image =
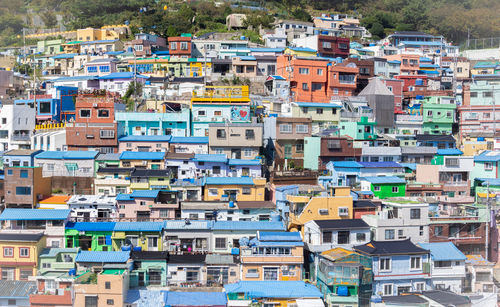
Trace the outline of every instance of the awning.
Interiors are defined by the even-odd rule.
[[[296,299],[296,303],[298,307],[323,307],[325,306],[322,300],[318,298],[313,298],[315,299]]]

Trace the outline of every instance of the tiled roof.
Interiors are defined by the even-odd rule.
[[[96,157],[99,153],[98,151],[46,151],[40,153],[35,156],[35,158],[40,159],[65,160],[84,160],[95,159]]]
[[[120,160],[163,160],[165,156],[165,152],[140,152],[128,151],[124,151],[120,156]]]
[[[422,243],[416,244],[427,250],[430,250],[432,259],[435,261],[458,260],[466,260],[465,255],[451,242],[437,242],[433,243]]]
[[[371,241],[363,245],[354,246],[354,250],[361,253],[371,255],[393,255],[400,254],[398,255],[413,254],[424,254],[429,253],[429,251],[417,246],[408,239],[404,240],[386,241]]]
[[[487,150],[478,155],[474,157],[474,161],[477,162],[496,162],[500,160],[500,151],[489,151]]]
[[[168,142],[172,139],[172,135],[145,135],[147,136],[141,135],[130,135],[122,137],[118,141],[120,142]]]
[[[306,283],[302,281],[241,281],[236,283],[223,285],[227,293],[244,293],[251,298],[318,298],[323,297],[322,293],[314,285]]]
[[[179,292],[168,291],[166,294],[165,305],[168,306],[227,306],[227,298],[226,293],[222,292]]]
[[[206,177],[205,180],[205,184],[208,185],[254,185],[253,179],[249,177]]]
[[[25,209],[11,208],[7,208],[0,214],[0,220],[63,220],[67,219],[70,214],[71,210],[67,209]]]
[[[28,299],[31,294],[35,294],[37,290],[36,282],[30,281],[22,281],[4,280],[0,280],[0,298],[23,298]]]
[[[114,229],[114,231],[143,231],[160,232],[162,231],[164,226],[164,222],[116,222]]]
[[[128,261],[130,256],[130,251],[80,251],[77,255],[75,259],[76,262],[85,262],[106,263],[124,263]]]
[[[402,178],[394,176],[369,176],[367,177],[362,177],[361,180],[365,180],[373,184],[393,184],[398,183],[398,184],[402,183],[406,183],[406,181]]]
[[[226,154],[195,154],[193,161],[204,162],[217,162],[226,163],[228,159]]]

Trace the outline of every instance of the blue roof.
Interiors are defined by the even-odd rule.
[[[400,163],[401,166],[407,168],[411,169],[412,170],[416,170],[416,163]]]
[[[422,74],[440,74],[440,72],[438,71],[431,71],[423,70],[419,70],[419,72],[417,73]]]
[[[402,167],[399,163],[391,161],[387,162],[357,162],[360,164],[364,167],[367,168],[385,168],[396,167],[400,168]]]
[[[124,263],[128,261],[130,255],[130,251],[80,251],[77,255],[75,259],[76,262],[84,262],[105,263]]]
[[[131,194],[123,194],[121,193],[117,195],[116,198],[117,201],[130,201],[134,199],[129,195]]]
[[[439,68],[440,66],[436,64],[421,63],[419,67],[422,68]]]
[[[283,77],[278,75],[272,75],[270,76],[272,79],[279,80],[287,80]]]
[[[0,214],[0,220],[63,220],[67,219],[70,214],[71,210],[67,209],[25,209],[11,208],[7,208]]]
[[[362,168],[365,167],[361,164],[355,161],[334,161],[336,162],[332,162],[335,168]]]
[[[100,80],[111,79],[132,79],[134,75],[134,73],[132,72],[117,72],[113,73],[110,73],[110,74],[99,77]],[[143,78],[147,79],[149,77],[142,75],[138,74],[137,73],[136,78]]]
[[[106,52],[105,54],[112,55],[119,55],[125,52],[123,51],[108,51],[110,52]]]
[[[383,184],[403,183],[407,182],[403,179],[399,177],[393,176],[368,176],[366,177],[362,177],[361,180],[365,180],[373,184]]]
[[[204,162],[215,162],[226,163],[228,159],[226,154],[195,154],[193,161]]]
[[[284,224],[281,222],[257,221],[216,221],[213,226],[213,230],[245,230],[266,231],[266,230],[273,231],[284,231],[285,229]]]
[[[97,43],[112,43],[118,41],[118,39],[114,40],[98,40],[90,41],[86,41],[79,43],[82,45],[87,45]]]
[[[451,242],[437,242],[435,243],[418,243],[419,246],[425,249],[430,250],[431,256],[434,261],[460,260],[466,260],[466,256]]]
[[[387,61],[387,63],[392,64],[401,64],[401,61],[397,60],[390,60],[392,61]]]
[[[316,52],[317,50],[309,48],[303,47],[291,47],[288,49],[295,51],[312,52]]]
[[[88,159],[86,160],[94,159],[100,153],[97,151],[46,151],[40,153],[35,156],[35,158],[40,159],[64,160],[83,160]]]
[[[454,148],[449,148],[451,149],[437,149],[437,155],[461,155],[464,153],[458,149]]]
[[[406,45],[413,45],[417,46],[421,45],[430,46],[440,46],[445,45],[441,42],[427,41],[402,41],[399,43]]]
[[[162,231],[164,226],[164,222],[116,222],[114,229],[114,231],[143,231],[160,232]]]
[[[493,151],[487,150],[478,155],[474,157],[474,161],[477,162],[498,162],[500,159],[500,151]]]
[[[474,179],[482,182],[481,185],[483,186],[487,186],[489,182],[490,187],[491,186],[500,186],[500,178],[476,178]]]
[[[301,241],[260,241],[255,238],[251,240],[250,241],[249,245],[252,246],[270,246],[283,247],[287,247],[304,246],[304,243]]]
[[[173,143],[189,143],[194,144],[203,143],[207,143],[208,145],[208,137],[183,137],[173,136],[170,142]]]
[[[66,225],[66,229],[72,229],[80,231],[106,231],[108,232],[113,231],[115,226],[116,222],[68,222]]]
[[[165,156],[165,152],[140,152],[128,151],[124,151],[120,156],[120,160],[163,160]]]
[[[73,57],[79,54],[77,53],[69,53],[67,54],[65,53],[57,55],[56,55],[51,58],[56,59],[64,59],[75,58]]]
[[[284,50],[284,48],[250,48],[250,51],[253,52],[283,52]]]
[[[336,104],[326,103],[307,102],[294,102],[300,107],[320,107],[341,108],[341,106]]]
[[[80,81],[97,80],[98,78],[98,76],[75,76],[71,77],[62,77],[50,80],[45,81],[47,82],[63,82]]]
[[[123,301],[127,304],[136,304],[137,307],[149,307],[164,306],[164,302],[166,298],[167,291],[154,290],[142,289],[138,290],[134,289],[128,289],[126,297]]]
[[[151,54],[160,55],[169,55],[169,51],[167,50],[156,50],[151,52],[153,53]]]
[[[254,56],[237,56],[240,60],[245,61],[256,61],[256,57]]]
[[[124,136],[119,139],[119,142],[167,142],[171,140],[172,139],[172,135],[145,135],[147,136],[139,135],[127,135],[129,136]]]
[[[261,160],[256,159],[252,160],[240,159],[229,159],[228,161],[228,165],[259,165],[261,164]]]
[[[302,238],[300,232],[272,232],[260,231],[258,234],[258,240],[261,241],[281,241],[294,242],[298,241],[302,242]]]
[[[499,64],[493,63],[488,63],[480,62],[475,65],[474,64],[474,68],[497,68],[495,67]]]
[[[165,305],[168,306],[227,306],[227,297],[225,292],[177,292],[168,291],[166,294]]]
[[[251,298],[322,298],[323,296],[321,292],[314,285],[306,283],[302,281],[241,281],[236,283],[223,285],[227,293],[244,293]]]
[[[420,57],[420,62],[432,62],[432,59],[431,59],[427,57]]]
[[[187,224],[185,220],[168,220],[163,223],[165,223],[164,228],[167,230],[191,230],[195,229],[200,230],[207,230],[211,229],[213,225],[213,221],[207,220],[192,220],[188,223]]]
[[[159,192],[159,190],[134,190],[130,195],[131,197],[136,198],[155,198],[158,196]]]
[[[206,177],[205,180],[205,184],[208,185],[254,185],[253,179],[249,177]]]

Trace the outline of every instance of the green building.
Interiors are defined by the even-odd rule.
[[[339,125],[340,130],[339,133],[341,135],[346,135],[356,140],[375,140],[377,136],[375,130],[376,122],[369,122],[367,117],[361,117],[359,122],[341,122]]]
[[[168,252],[156,251],[133,251],[130,256],[134,261],[134,267],[130,274],[130,287],[141,287],[153,285],[156,286],[167,286],[167,264]]]
[[[406,183],[405,179],[399,177],[393,176],[371,176],[369,177],[364,177],[360,179],[362,191],[371,191],[375,197],[380,199],[384,199],[392,197],[404,197],[406,193]]]
[[[431,96],[425,98],[422,102],[423,125],[422,134],[451,134],[453,125],[456,121],[456,103],[454,97],[438,96]]]
[[[68,248],[80,247],[84,251],[112,251],[112,235],[116,222],[71,222],[66,224],[65,235],[65,246]]]
[[[63,49],[62,44],[66,42],[65,41],[64,39],[55,39],[57,40],[52,40],[38,41],[37,44],[37,52],[42,54],[45,55],[55,55],[59,54],[63,52]]]
[[[74,269],[75,267],[75,258],[78,253],[79,248],[45,248],[39,256],[39,262],[38,275],[45,276],[58,276],[67,274],[69,270]]]
[[[318,170],[318,160],[320,155],[321,147],[321,138],[319,137],[305,137],[304,140],[304,167],[305,169],[314,170]]]

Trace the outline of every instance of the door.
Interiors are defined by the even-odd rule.
[[[290,144],[286,144],[284,147],[284,158],[287,159],[291,159],[292,157],[292,145]]]
[[[241,159],[241,149],[232,149],[231,152],[231,157],[234,159]]]
[[[79,245],[82,250],[86,251],[91,250],[92,237],[90,236],[80,236],[78,240],[79,240]]]
[[[227,195],[230,201],[235,201],[237,200],[237,196],[238,190],[224,190],[224,194]]]
[[[158,251],[158,237],[148,237],[148,251]]]
[[[138,285],[141,286],[145,286],[145,277],[144,272],[138,272]]]

